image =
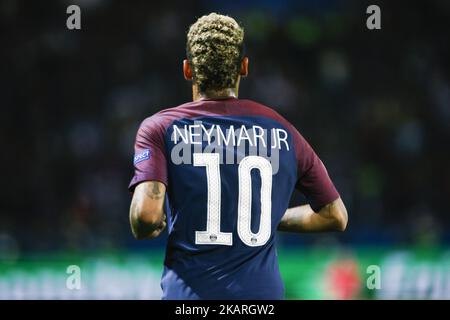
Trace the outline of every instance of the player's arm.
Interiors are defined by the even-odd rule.
[[[293,126],[291,132],[293,136],[294,148],[297,161],[297,171],[298,177],[296,189],[303,193],[308,201],[308,205],[291,208],[286,211],[279,225],[278,230],[292,232],[314,232],[337,231],[344,231],[347,225],[348,219],[347,211],[344,204],[329,175],[323,163],[309,144]]]
[[[164,211],[164,203],[166,188],[164,184],[158,181],[144,181],[135,187],[130,209],[130,221],[132,232],[135,238],[139,240],[152,239],[158,236],[166,227],[166,217]]]
[[[343,202],[340,197],[339,198],[321,208],[317,213],[313,211],[310,205],[299,206],[288,209],[282,218],[278,228],[279,231],[294,232],[313,232],[336,231],[344,231],[347,225],[348,219],[347,211]]]

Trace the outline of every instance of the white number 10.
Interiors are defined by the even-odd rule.
[[[257,156],[247,156],[241,160],[238,171],[239,179],[239,194],[237,218],[237,230],[240,238],[247,246],[262,246],[269,240],[271,233],[271,202],[272,180],[272,168],[271,164],[267,159]],[[220,231],[221,207],[221,192],[220,159],[218,153],[197,153],[193,155],[194,166],[206,166],[208,196],[207,194],[207,220],[206,231],[195,231],[195,244],[207,244],[232,245],[232,233]],[[252,196],[251,169],[257,169],[261,177],[261,213],[258,233],[251,232],[251,216]]]

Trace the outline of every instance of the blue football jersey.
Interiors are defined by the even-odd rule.
[[[161,181],[167,188],[165,207],[169,234],[162,278],[163,299],[283,299],[284,288],[278,267],[275,238],[277,227],[288,206],[294,188],[298,188],[307,198],[312,208],[316,210],[340,197],[337,192],[323,164],[311,147],[292,125],[273,110],[253,101],[230,98],[218,100],[204,99],[161,111],[143,121],[136,136],[134,164],[135,174],[129,186],[131,191],[142,181]]]

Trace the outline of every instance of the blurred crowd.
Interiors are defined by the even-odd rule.
[[[126,187],[133,174],[132,161],[134,137],[141,121],[161,109],[178,105],[191,99],[190,84],[183,79],[181,69],[185,51],[186,30],[199,16],[212,11],[233,15],[245,28],[247,53],[250,58],[250,74],[242,83],[239,95],[271,106],[291,121],[311,144],[322,159],[348,207],[349,227],[345,234],[329,236],[280,236],[282,245],[310,245],[321,241],[359,245],[441,245],[450,242],[450,215],[445,201],[450,195],[450,48],[449,38],[450,3],[438,0],[417,2],[379,1],[382,14],[382,30],[366,29],[366,6],[360,1],[284,1],[266,0],[241,3],[224,1],[168,2],[95,0],[39,2],[34,1],[4,0],[0,2],[0,26],[2,71],[0,77],[0,133],[2,181],[0,189],[0,256],[10,258],[23,252],[63,250],[104,250],[142,246],[162,247],[164,239],[144,244],[133,240],[128,226],[128,208],[131,197]],[[66,6],[76,3],[81,7],[82,29],[70,31],[66,27]],[[300,204],[304,199],[296,193],[291,204]]]

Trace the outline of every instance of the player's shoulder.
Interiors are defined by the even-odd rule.
[[[269,116],[281,117],[281,115],[277,112],[276,112],[274,108],[268,106],[260,102],[254,100],[246,99],[241,99],[239,101],[245,109],[258,113],[265,114]]]
[[[298,145],[303,145],[304,141],[304,138],[297,128],[289,121],[282,115],[272,108],[264,104],[250,100],[246,100],[242,102],[247,106],[251,108],[251,112],[255,112],[255,114],[270,118],[278,123],[288,131],[292,137],[294,145],[294,147],[298,152]]]
[[[270,118],[278,122],[282,125],[286,127],[290,130],[293,126],[286,118],[279,113],[273,108],[262,103],[252,100],[246,99],[240,100],[240,101],[245,109],[253,114]]]

